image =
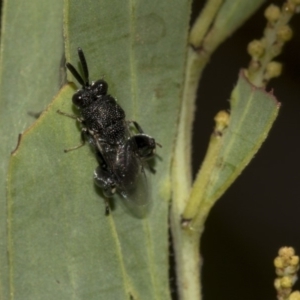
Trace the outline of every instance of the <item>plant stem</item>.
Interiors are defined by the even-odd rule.
[[[175,255],[176,257],[177,277],[180,299],[185,300],[192,300],[201,299],[200,261],[199,244],[201,234],[198,232],[186,231],[182,229],[181,222],[181,216],[185,208],[190,192],[192,184],[191,169],[191,149],[192,127],[194,117],[195,103],[198,85],[203,70],[210,56],[204,51],[198,51],[197,48],[201,46],[202,40],[205,36],[203,28],[208,29],[218,10],[211,7],[219,8],[221,1],[217,0],[210,0],[207,4],[198,20],[203,19],[204,22],[197,21],[195,28],[192,32],[196,36],[191,40],[192,46],[188,51],[186,72],[182,104],[179,123],[179,128],[177,140],[175,148],[175,153],[172,170],[173,188],[173,200],[171,210],[171,227],[173,238]],[[194,39],[198,36],[198,40]]]
[[[188,199],[192,183],[191,172],[191,160],[190,156],[191,138],[191,129],[194,111],[194,99],[200,76],[199,70],[196,66],[197,58],[193,50],[190,50],[188,56],[186,80],[190,83],[185,85],[184,94],[184,104],[182,107],[179,125],[179,131],[172,170],[173,186],[173,197],[171,211],[171,227],[173,238],[174,248],[176,260],[177,277],[180,299],[187,300],[201,299],[200,294],[200,272],[199,243],[200,235],[196,236],[190,233],[186,234],[181,227],[181,217]]]
[[[244,1],[240,0],[231,4],[225,1],[217,0],[208,0],[200,15],[191,30],[189,41],[190,46],[188,50],[183,95],[183,99],[180,113],[178,135],[176,141],[172,170],[172,182],[173,190],[170,222],[173,239],[174,250],[176,258],[176,268],[179,297],[182,300],[201,300],[201,284],[200,271],[201,267],[199,246],[201,234],[203,230],[203,223],[211,206],[209,205],[215,201],[210,201],[202,221],[197,222],[197,230],[184,230],[182,227],[182,216],[190,197],[192,183],[191,168],[191,150],[192,126],[194,118],[195,102],[199,81],[204,68],[209,60],[211,55],[220,43],[224,40],[250,16],[259,6],[264,1],[260,0],[256,0],[250,5]],[[214,21],[220,19],[217,28]],[[222,11],[219,16],[216,15]]]
[[[197,48],[201,46],[201,44],[213,21],[215,16],[224,0],[210,0],[212,1],[208,1],[206,6],[205,6],[203,10],[196,20],[191,30],[189,40],[190,44]]]

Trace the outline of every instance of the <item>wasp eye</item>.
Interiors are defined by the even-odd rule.
[[[108,87],[108,83],[107,85],[106,81],[102,80],[99,80],[95,82],[92,87],[93,87],[93,89],[96,93],[98,95],[106,95]]]
[[[72,100],[73,104],[77,106],[79,108],[83,108],[89,106],[93,99],[91,96],[91,92],[88,88],[84,88],[84,89],[79,90],[73,95]]]
[[[83,94],[81,90],[78,91],[73,95],[72,100],[73,104],[80,108],[84,106],[83,99]]]

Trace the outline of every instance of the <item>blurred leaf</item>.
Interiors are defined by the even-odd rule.
[[[8,287],[8,269],[6,235],[7,235],[6,224],[7,217],[6,212],[5,181],[10,153],[16,146],[19,133],[23,132],[35,119],[27,113],[30,112],[38,113],[46,106],[61,87],[60,64],[63,54],[63,43],[62,30],[63,16],[62,12],[63,6],[62,1],[45,1],[33,0],[29,1],[15,0],[8,0],[4,2],[2,17],[1,41],[0,84],[0,133],[1,137],[0,156],[0,208],[0,299],[7,299],[9,294]]]
[[[233,2],[230,0],[225,0],[218,14],[214,23],[214,27],[217,29],[219,35],[224,36],[224,40],[228,35],[228,33],[234,32],[237,28],[241,26],[241,24],[259,8],[267,0],[258,0],[248,1],[238,0]]]
[[[234,1],[230,0],[225,0],[218,13],[212,25],[210,30],[207,35],[204,42],[205,46],[211,54],[218,46],[222,42],[232,34],[267,0],[254,0],[250,1],[238,0]]]
[[[168,258],[168,201],[170,197],[170,168],[184,72],[187,34],[189,22],[189,1],[162,2],[158,1],[121,2],[115,1],[66,1],[65,18],[66,54],[69,61],[78,67],[77,46],[83,47],[90,69],[90,80],[96,80],[104,76],[109,85],[109,93],[116,97],[126,112],[128,119],[137,120],[147,133],[155,137],[163,146],[155,163],[156,174],[152,178],[153,209],[146,219],[137,219],[126,213],[119,204],[120,198],[115,201],[116,208],[109,217],[104,217],[104,203],[100,192],[93,184],[93,171],[97,165],[96,160],[88,146],[66,154],[62,150],[80,143],[80,134],[74,120],[58,115],[56,109],[72,113],[71,95],[74,91],[67,85],[30,130],[24,134],[19,148],[13,156],[10,165],[8,186],[9,224],[9,248],[11,267],[11,284],[15,299],[131,299],[169,299]]]

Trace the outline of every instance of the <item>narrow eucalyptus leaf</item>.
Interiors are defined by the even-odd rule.
[[[66,154],[62,150],[80,144],[80,131],[74,120],[57,114],[56,109],[69,113],[77,113],[72,106],[71,99],[74,89],[67,85],[31,129],[23,136],[19,148],[11,159],[8,184],[9,230],[12,293],[16,299],[72,299],[169,299],[168,248],[168,202],[170,198],[170,166],[175,135],[183,80],[190,5],[189,1],[162,2],[158,1],[140,1],[136,3],[121,1],[65,1],[66,58],[78,69],[77,47],[83,48],[89,67],[91,80],[96,80],[104,76],[109,85],[109,92],[125,110],[127,119],[139,122],[145,132],[153,136],[162,145],[154,164],[157,173],[152,175],[150,191],[153,203],[152,209],[145,219],[136,219],[122,208],[121,198],[114,199],[115,208],[108,217],[104,215],[105,207],[101,191],[93,184],[93,172],[98,164],[89,145]]]
[[[33,115],[41,112],[51,100],[58,91],[62,83],[63,77],[60,67],[63,56],[63,38],[62,34],[63,14],[63,1],[35,0],[26,1],[18,0],[9,0],[0,2],[3,3],[1,30],[0,89],[0,134],[1,138],[0,155],[0,238],[0,299],[9,299],[9,289],[7,247],[7,231],[6,224],[7,216],[5,187],[8,163],[11,151],[16,147],[19,133],[23,132],[27,127],[35,121]]]

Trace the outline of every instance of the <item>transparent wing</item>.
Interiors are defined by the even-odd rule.
[[[116,161],[117,161],[114,170],[117,180],[117,188],[123,199],[122,203],[126,206],[132,214],[139,218],[145,217],[148,213],[150,209],[151,198],[149,186],[149,180],[146,174],[144,166],[141,160],[137,155],[135,140],[130,137],[127,141],[119,151]]]
[[[136,158],[136,162],[139,168],[138,171],[133,174],[126,174],[131,181],[125,180],[120,180],[118,188],[119,192],[123,199],[122,203],[130,212],[130,213],[139,218],[143,218],[149,214],[151,208],[151,204],[150,181],[150,177],[146,175],[146,171],[142,163]]]

